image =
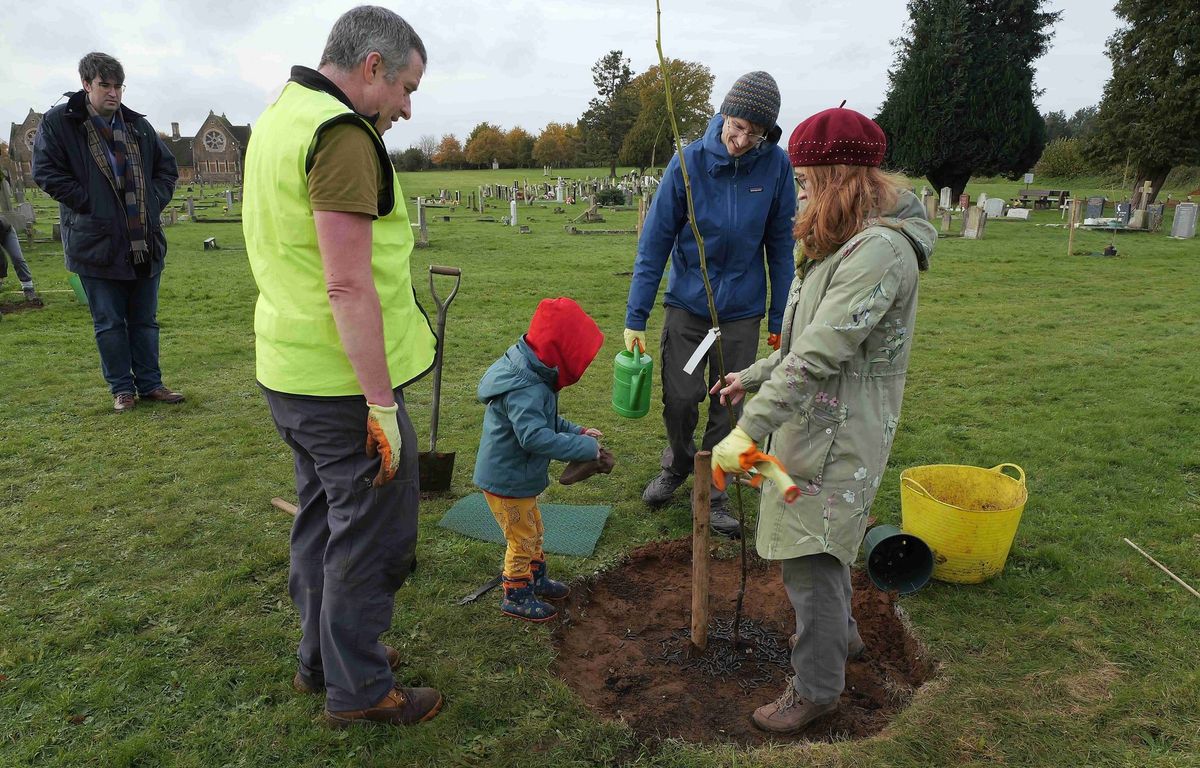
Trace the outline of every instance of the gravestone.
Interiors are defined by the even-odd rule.
[[[1116,203],[1116,217],[1124,227],[1129,225],[1132,212],[1132,206],[1130,202]]]
[[[194,199],[192,196],[188,196],[186,203],[186,207],[187,213],[189,220],[194,221],[196,220]]]
[[[988,216],[994,218],[1003,217],[1005,210],[1005,202],[1003,198],[987,198],[982,205]]]
[[[423,197],[417,197],[417,216],[418,238],[415,244],[418,246],[427,246],[429,241],[425,207]]]
[[[62,242],[61,224],[57,222],[52,224],[52,230],[51,234],[53,242]]]
[[[1006,214],[1006,218],[1012,219],[1027,220],[1029,219],[1031,213],[1030,209],[1018,208],[1010,208]]]
[[[948,233],[951,231],[952,221],[952,212],[948,209],[943,209],[941,219],[941,231]]]
[[[511,226],[518,226],[517,221],[517,203],[514,198],[510,203],[510,222]]]
[[[982,209],[989,198],[986,192],[981,192],[977,201],[977,203]]]
[[[1146,225],[1149,230],[1154,231],[1160,230],[1165,209],[1165,205],[1161,203],[1147,205],[1146,212],[1147,218]]]
[[[970,206],[970,197],[968,193],[964,193],[960,195],[958,205],[961,210],[966,211]]]
[[[1197,221],[1197,213],[1198,205],[1194,203],[1181,203],[1176,206],[1171,232],[1171,237],[1184,238],[1191,238],[1195,236]]]
[[[931,193],[927,192],[922,195],[922,202],[925,212],[926,219],[932,223],[937,219],[937,200]]]
[[[966,239],[979,240],[983,239],[987,216],[986,212],[978,206],[969,206],[965,214],[962,236]]]
[[[225,192],[226,206],[230,209],[232,209],[234,203],[232,190],[227,189]]]
[[[941,208],[950,208],[951,204],[951,189],[948,187],[943,187],[940,191],[940,198],[939,203]]]
[[[1084,218],[1103,218],[1104,212],[1106,205],[1106,199],[1101,196],[1097,196],[1087,198]]]

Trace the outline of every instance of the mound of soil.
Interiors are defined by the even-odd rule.
[[[43,302],[39,297],[31,300],[24,300],[14,301],[0,300],[0,315],[5,314],[11,314],[36,309],[41,309],[45,306]]]
[[[621,567],[575,584],[554,637],[558,648],[555,670],[599,716],[624,720],[644,742],[674,737],[697,743],[729,742],[750,745],[779,741],[861,738],[880,732],[930,674],[932,667],[919,642],[908,632],[897,613],[894,595],[877,590],[862,571],[854,571],[853,612],[867,649],[862,659],[847,663],[846,686],[838,713],[815,721],[804,732],[787,738],[765,733],[752,726],[751,713],[783,692],[791,674],[786,642],[794,630],[794,615],[777,567],[749,553],[747,585],[743,608],[743,646],[735,653],[729,642],[713,636],[731,627],[740,573],[738,558],[712,560],[710,590],[711,619],[709,647],[702,657],[690,659],[687,653],[691,592],[691,539],[666,542],[656,542],[636,550]]]

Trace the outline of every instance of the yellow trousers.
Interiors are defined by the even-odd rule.
[[[531,560],[544,560],[543,543],[544,528],[536,497],[526,498],[507,498],[496,496],[485,491],[484,495],[488,506],[504,534],[507,545],[503,573],[507,580],[532,578]]]

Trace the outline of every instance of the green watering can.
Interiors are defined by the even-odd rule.
[[[614,410],[620,415],[629,418],[641,418],[649,412],[653,367],[652,359],[641,351],[640,346],[636,345],[634,351],[622,351],[615,357],[612,402]]]

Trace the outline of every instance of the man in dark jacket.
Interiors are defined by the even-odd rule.
[[[160,224],[160,212],[170,202],[178,175],[175,159],[145,117],[123,105],[124,73],[121,63],[105,53],[89,53],[78,63],[83,89],[46,114],[35,140],[32,168],[35,183],[60,203],[60,216],[67,270],[79,275],[87,294],[104,376],[114,397],[114,409],[120,413],[134,408],[137,398],[170,403],[181,403],[185,397],[163,385],[159,364],[158,289],[167,246]]]
[[[697,222],[704,242],[708,274],[719,322],[725,372],[740,371],[757,358],[761,320],[767,316],[768,343],[778,349],[784,308],[794,269],[792,227],[797,201],[787,153],[777,145],[781,132],[776,124],[781,98],[775,81],[767,72],[755,71],[738,78],[702,137],[684,148]],[[715,344],[689,373],[683,369],[712,327],[696,241],[691,230],[679,155],[671,158],[642,229],[627,306],[624,336],[626,349],[645,344],[645,329],[666,265],[671,263],[661,341],[662,394],[667,441],[661,460],[662,471],[644,489],[643,500],[652,507],[667,503],[692,470],[696,448],[694,435],[699,419],[699,407],[719,377]],[[708,451],[731,431],[728,410],[712,397],[701,446]],[[730,536],[739,535],[739,523],[728,511],[725,492],[712,488],[711,529]]]

